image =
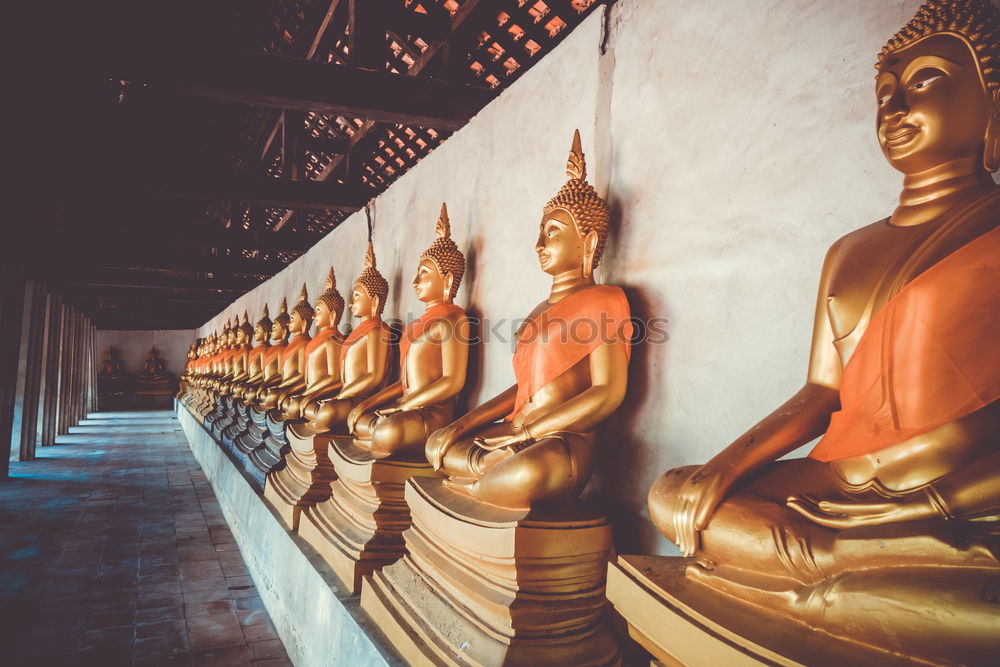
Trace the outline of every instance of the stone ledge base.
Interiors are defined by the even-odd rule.
[[[237,470],[224,452],[185,407],[178,405],[177,414],[191,449],[211,484],[246,564],[292,662],[298,666],[321,666],[340,664],[362,667],[381,665],[400,665],[404,664],[379,630],[361,609],[359,597],[344,594],[337,583],[335,576],[312,549],[298,538],[292,535]]]

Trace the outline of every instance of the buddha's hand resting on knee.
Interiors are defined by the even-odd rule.
[[[927,493],[915,492],[898,499],[881,502],[832,501],[820,499],[810,495],[800,495],[792,496],[787,499],[787,506],[811,521],[829,528],[838,529],[935,518],[941,518],[940,512],[933,506]]]
[[[674,528],[678,547],[685,556],[692,556],[700,547],[700,531],[706,528],[715,510],[725,497],[734,482],[729,471],[733,469],[717,456],[694,470],[692,474],[682,483],[678,492],[676,510],[673,514]]]
[[[450,425],[432,432],[428,439],[425,448],[425,453],[428,461],[432,466],[434,470],[440,470],[442,466],[444,457],[449,449],[455,444],[462,435],[462,431],[454,425]]]

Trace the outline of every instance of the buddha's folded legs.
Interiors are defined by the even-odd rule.
[[[815,584],[855,570],[908,566],[940,566],[1000,569],[1000,527],[994,522],[955,520],[932,520],[890,523],[837,530],[815,524],[786,507],[790,495],[807,493],[824,499],[865,502],[886,500],[873,492],[855,494],[844,491],[829,466],[809,458],[775,463],[754,482],[728,497],[716,510],[707,528],[701,532],[701,546],[689,574],[710,586],[719,579],[762,590],[794,589]],[[677,509],[677,490],[693,469],[683,468],[670,471],[650,490],[651,519],[668,538],[674,538],[673,514]]]
[[[483,501],[505,507],[530,507],[538,503],[560,500],[575,496],[589,480],[593,465],[595,437],[591,434],[553,433],[528,444],[505,447],[490,451],[478,446],[473,439],[459,441],[445,454],[442,470],[456,481],[468,480],[467,492]],[[510,430],[509,424],[496,424],[481,432],[480,436],[489,437],[504,429]]]
[[[340,425],[345,423],[350,412],[354,405],[354,400],[350,398],[341,399],[331,398],[315,402],[310,402],[302,412],[309,421],[309,427],[319,432],[329,431]]]
[[[454,418],[454,408],[450,405],[431,406],[398,412],[381,418],[373,412],[366,413],[360,417],[355,428],[356,443],[369,448],[376,458],[384,458],[399,452],[411,452],[422,453],[429,435],[434,431],[445,426]]]

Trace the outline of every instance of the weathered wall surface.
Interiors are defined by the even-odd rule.
[[[620,551],[670,552],[648,523],[644,495],[655,477],[670,467],[704,461],[797,390],[804,378],[818,275],[825,250],[839,235],[891,213],[902,178],[883,160],[874,136],[873,62],[878,49],[916,12],[919,0],[815,2],[811,0],[758,0],[750,2],[620,0],[610,12],[605,54],[601,50],[606,18],[598,11],[549,56],[377,200],[373,236],[380,267],[392,287],[386,315],[407,319],[420,311],[409,285],[420,252],[431,242],[440,202],[448,201],[455,238],[470,260],[458,301],[496,326],[474,356],[472,400],[482,400],[512,384],[510,325],[497,322],[522,316],[547,295],[547,276],[538,269],[532,247],[542,206],[564,182],[564,165],[574,127],[581,130],[592,181],[609,195],[617,220],[599,279],[624,286],[638,316],[666,318],[667,342],[637,346],[633,357],[628,403],[606,429],[602,464],[591,492],[613,512]],[[204,335],[247,308],[255,321],[266,301],[274,311],[283,295],[293,302],[304,280],[315,297],[332,263],[345,295],[362,267],[366,228],[364,213],[353,216],[291,267],[236,302],[202,328]]]
[[[99,364],[110,345],[120,351],[124,372],[132,374],[140,373],[151,348],[155,345],[166,364],[167,371],[177,377],[183,370],[188,348],[198,333],[193,330],[164,330],[158,331],[134,330],[99,330],[96,335],[97,359]]]

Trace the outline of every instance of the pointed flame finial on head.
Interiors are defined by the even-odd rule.
[[[574,133],[573,142],[566,166],[566,174],[568,179],[585,180],[587,175],[585,157],[582,148],[582,143],[578,128]]]
[[[336,280],[335,271],[333,266],[331,266],[326,282],[326,286],[327,290],[334,289],[336,288]]]
[[[278,315],[274,319],[274,324],[278,324],[287,329],[290,322],[290,317],[288,313],[287,299],[283,296],[280,306]]]
[[[261,326],[265,331],[270,332],[273,324],[269,316],[269,309],[267,304],[265,302],[263,309],[263,313],[261,318],[256,324],[257,326]]]
[[[441,210],[436,227],[436,237],[439,239],[446,238],[450,238],[451,234],[450,221],[448,214],[446,203],[442,202]]]

